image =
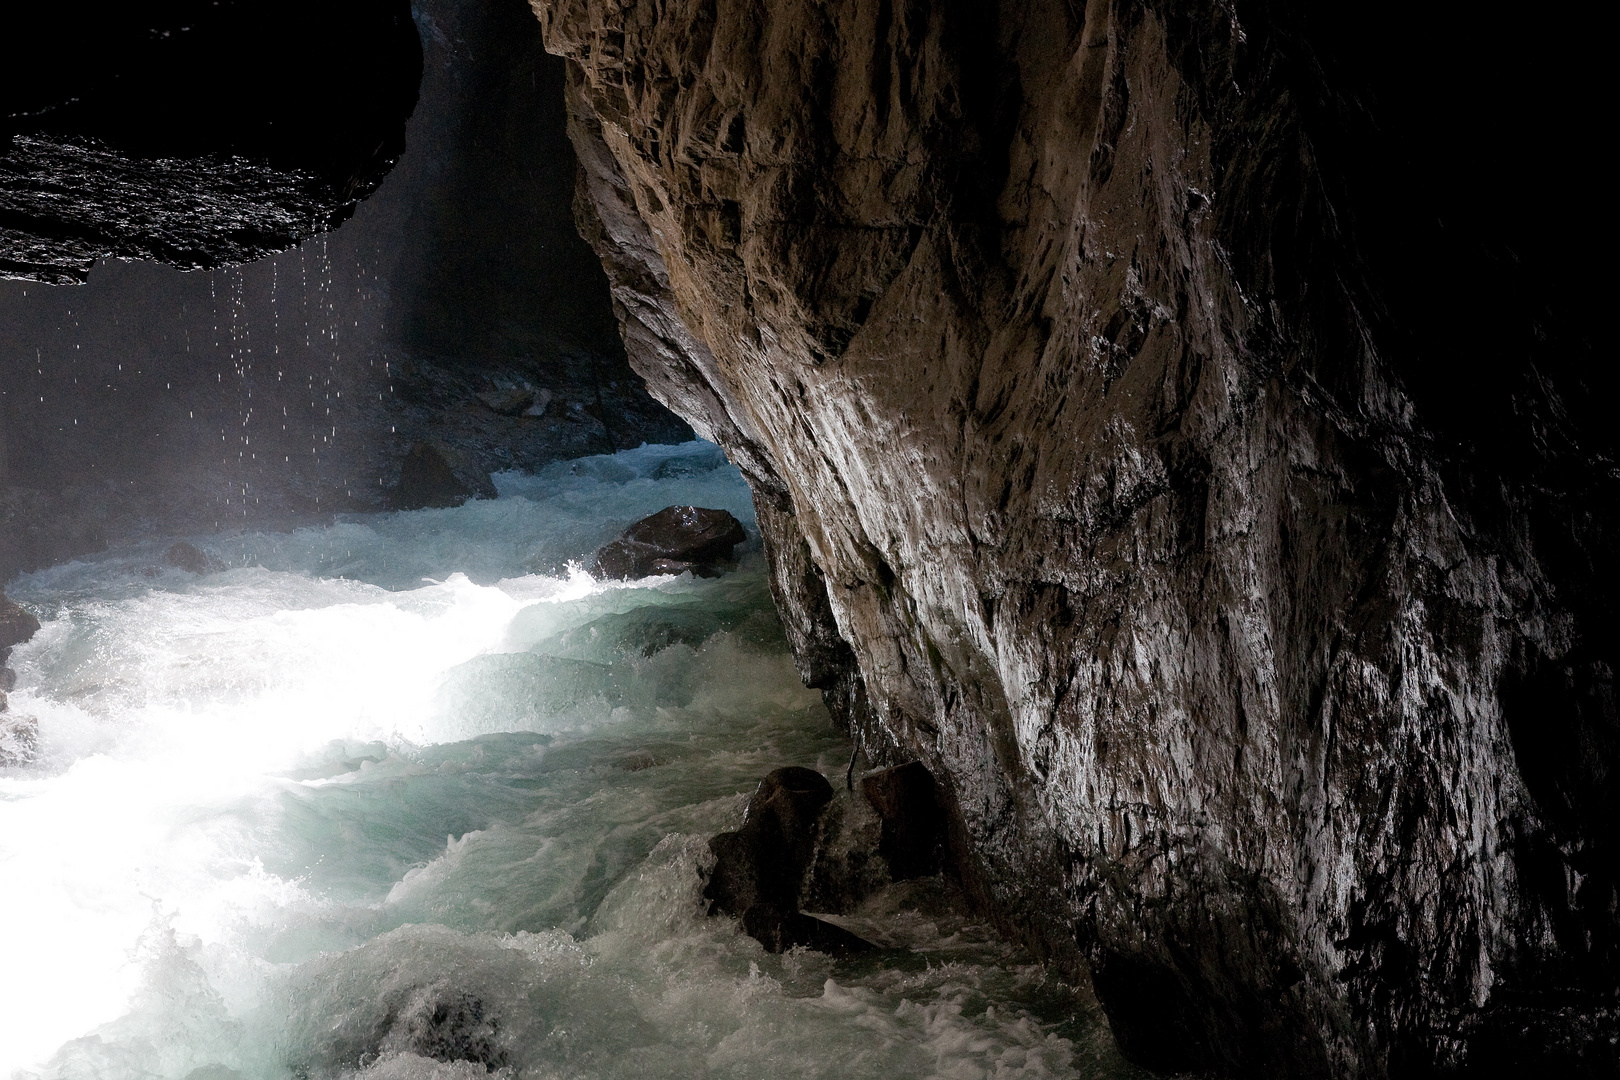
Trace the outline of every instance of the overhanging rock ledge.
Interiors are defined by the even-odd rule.
[[[921,759],[939,780],[958,871],[988,907],[1060,965],[1086,960],[1123,1049],[1148,1066],[1280,1077],[1385,1077],[1558,1065],[1579,1076],[1614,1069],[1620,733],[1614,706],[1616,475],[1601,403],[1614,400],[1557,216],[1584,197],[1579,163],[1557,181],[1518,177],[1544,214],[1503,214],[1509,187],[1492,172],[1493,125],[1556,115],[1582,59],[1534,52],[1511,94],[1484,67],[1483,30],[1383,4],[1311,16],[1264,2],[809,0],[535,0],[549,50],[569,59],[571,132],[581,160],[576,213],[609,273],[629,356],[654,393],[726,450],[753,483],[781,610],[801,666],[877,762]]]

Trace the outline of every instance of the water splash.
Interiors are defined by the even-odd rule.
[[[848,752],[817,697],[799,683],[773,612],[757,538],[729,576],[600,583],[569,565],[631,520],[675,501],[721,505],[752,523],[746,486],[712,446],[691,443],[560,464],[532,477],[499,477],[500,500],[204,544],[230,568],[200,578],[155,566],[156,550],[133,550],[24,577],[12,593],[43,616],[44,629],[13,657],[21,673],[13,707],[39,717],[44,755],[33,765],[0,773],[0,925],[7,927],[7,978],[0,981],[0,1076],[209,1079],[310,1077],[633,1076],[1126,1076],[1085,994],[1060,985],[963,914],[937,881],[882,895],[859,917],[894,950],[848,962],[804,952],[769,957],[730,920],[705,918],[699,888],[708,835],[735,824],[747,792],[766,770],[788,762],[841,771]]]

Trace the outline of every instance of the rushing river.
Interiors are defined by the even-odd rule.
[[[197,540],[225,565],[200,577],[162,566],[162,544],[39,572],[8,589],[42,618],[41,633],[14,653],[13,711],[39,719],[41,757],[0,775],[0,1076],[159,1080],[315,1077],[798,1077],[1128,1077],[1088,995],[1061,984],[964,915],[937,881],[890,887],[849,923],[888,947],[877,955],[839,961],[808,951],[770,956],[728,919],[704,916],[699,873],[710,834],[737,825],[748,792],[770,768],[799,763],[841,779],[849,752],[817,696],[799,684],[772,608],[756,538],[728,576],[599,583],[570,564],[636,518],[676,502],[727,508],[753,528],[746,485],[712,446],[694,442],[560,464],[535,477],[499,476],[501,499],[301,530]]]

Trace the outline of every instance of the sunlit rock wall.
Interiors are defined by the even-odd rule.
[[[1480,131],[1539,112],[1490,81],[1458,23],[1377,9],[1307,18],[1265,3],[835,1],[535,0],[549,50],[567,58],[582,230],[607,266],[630,359],[660,398],[725,447],[754,484],[787,627],[807,680],[823,688],[876,760],[922,758],[952,802],[960,873],[1002,920],[1065,965],[1085,956],[1123,1048],[1148,1065],[1259,1076],[1375,1077],[1561,1064],[1597,1075],[1615,1062],[1617,731],[1614,701],[1612,441],[1590,401],[1607,389],[1567,266],[1558,277],[1557,220],[1502,221]],[[1531,52],[1538,94],[1562,95],[1562,63]],[[1584,193],[1581,168],[1557,182]]]

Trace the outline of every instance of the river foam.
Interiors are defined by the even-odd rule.
[[[0,771],[0,925],[7,961],[0,987],[0,1075],[105,1078],[439,1077],[1024,1077],[1127,1076],[1086,994],[1060,984],[963,915],[938,881],[893,888],[862,913],[867,931],[892,947],[873,958],[839,961],[803,950],[771,957],[727,919],[706,918],[700,893],[707,836],[736,824],[748,791],[769,768],[798,763],[841,774],[847,752],[817,696],[800,685],[773,612],[757,539],[743,549],[737,571],[714,581],[663,577],[626,584],[597,582],[571,564],[633,520],[675,502],[725,507],[753,526],[746,486],[711,445],[696,443],[563,463],[533,477],[499,477],[500,500],[275,534],[193,539],[227,566],[201,578],[162,566],[161,544],[36,573],[9,589],[43,620],[39,636],[16,651],[15,710],[39,718],[42,756],[28,767]]]

